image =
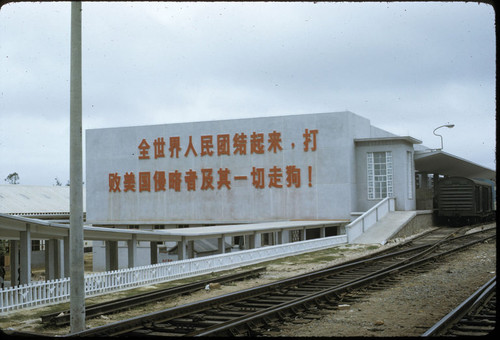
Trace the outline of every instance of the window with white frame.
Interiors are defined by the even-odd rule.
[[[368,199],[380,199],[393,196],[393,179],[392,156],[392,152],[368,152],[367,157]]]

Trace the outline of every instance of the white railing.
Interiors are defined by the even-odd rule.
[[[395,211],[395,198],[386,197],[388,198],[385,198],[370,209],[357,218],[346,226],[346,231],[348,243],[355,239],[369,229],[383,217],[391,211]]]
[[[347,235],[340,235],[328,237],[240,251],[236,252],[170,262],[85,275],[85,296],[89,297],[150,284],[159,283],[202,274],[230,269],[283,257],[326,248],[347,243]],[[36,307],[70,301],[70,278],[62,278],[57,280],[34,282],[29,284],[0,289],[0,313],[30,307]]]

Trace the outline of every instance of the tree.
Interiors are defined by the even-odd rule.
[[[3,180],[11,184],[19,184],[19,174],[18,176],[17,172],[15,172],[10,174]]]

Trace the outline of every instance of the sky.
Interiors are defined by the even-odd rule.
[[[83,130],[87,129],[345,111],[350,111],[370,120],[372,125],[398,135],[414,137],[430,148],[440,148],[440,138],[433,134],[434,128],[446,124],[455,124],[454,129],[442,128],[436,132],[443,136],[443,151],[496,171],[496,59],[495,9],[487,3],[441,2],[162,2],[82,2],[82,58]],[[21,2],[5,4],[0,10],[0,184],[8,184],[4,180],[10,173],[18,172],[20,185],[56,185],[56,180],[64,185],[69,182],[70,32],[71,2]]]

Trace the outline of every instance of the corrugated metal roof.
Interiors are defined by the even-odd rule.
[[[61,213],[69,213],[70,197],[70,186],[35,186],[10,184],[8,185],[0,185],[0,213],[12,214]],[[85,190],[83,190],[84,194],[83,202],[85,212]]]

